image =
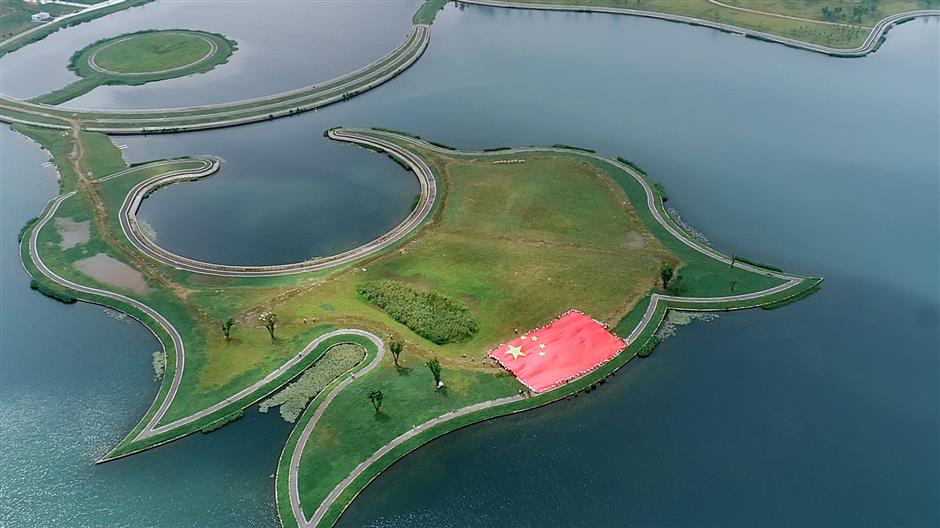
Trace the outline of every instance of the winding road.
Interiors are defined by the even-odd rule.
[[[162,263],[181,270],[208,275],[236,277],[267,277],[319,271],[351,263],[381,251],[408,236],[424,221],[433,209],[438,194],[436,182],[431,170],[423,160],[411,152],[391,142],[363,135],[348,134],[340,130],[330,130],[329,137],[333,139],[377,148],[395,155],[409,166],[419,181],[420,191],[418,204],[401,223],[380,237],[353,249],[334,255],[306,261],[281,265],[253,266],[229,265],[203,262],[173,253],[159,246],[140,229],[136,213],[144,197],[155,189],[173,182],[198,178],[214,173],[218,168],[218,161],[207,161],[209,165],[204,169],[192,171],[176,171],[148,178],[135,185],[128,194],[119,212],[119,219],[125,236],[140,252]]]

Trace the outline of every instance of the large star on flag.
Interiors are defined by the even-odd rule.
[[[505,354],[510,355],[515,359],[517,359],[521,356],[527,355],[521,351],[521,346],[509,346],[507,351],[505,351]]]

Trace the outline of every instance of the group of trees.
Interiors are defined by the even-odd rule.
[[[275,341],[275,330],[277,322],[277,315],[273,313],[266,313],[259,317],[259,321],[263,322],[265,327],[267,330],[272,341]],[[230,318],[221,324],[221,330],[226,341],[231,340],[231,332],[236,323],[235,318]]]
[[[433,377],[435,391],[445,387],[442,378],[442,368],[438,358],[433,358],[425,362]],[[384,396],[383,390],[374,389],[367,392],[367,397],[373,407],[376,414],[380,414]],[[392,354],[396,368],[401,369],[399,361],[400,355],[403,349],[403,342],[396,340],[389,343],[389,349]]]

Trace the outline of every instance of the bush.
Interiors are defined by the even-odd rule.
[[[202,433],[207,434],[218,429],[243,417],[244,415],[244,410],[239,410],[218,420],[207,425],[200,430]]]
[[[643,176],[646,176],[646,172],[639,166],[633,162],[625,158],[617,156],[617,160],[620,162],[627,165],[633,169],[638,172]]]
[[[652,352],[660,342],[660,339],[654,336],[652,336],[645,341],[636,353],[638,357],[645,358],[650,356]]]
[[[553,148],[562,149],[578,150],[590,153],[596,153],[596,150],[581,147],[573,146],[565,144],[553,144],[552,146]]]
[[[43,283],[33,278],[30,282],[30,288],[37,291],[42,294],[65,304],[74,304],[78,299],[63,291],[50,287]]]
[[[735,256],[734,260],[757,267],[772,271],[778,272],[782,272],[784,271],[780,268],[751,260],[747,258],[739,256]]]
[[[444,149],[451,150],[455,150],[453,151],[459,150],[454,147],[449,145],[433,141],[427,140],[425,141],[430,144]]]
[[[410,166],[401,158],[397,155],[390,152],[386,154],[393,160],[406,170],[410,172],[412,170]]]
[[[37,217],[33,217],[26,222],[22,227],[19,232],[17,236],[17,243],[21,243],[26,233],[35,222],[40,219]]]
[[[406,283],[392,280],[374,280],[360,283],[357,288],[359,295],[365,300],[381,309],[395,320],[403,324],[419,335],[437,344],[463,342],[469,339],[478,331],[479,327],[468,307],[460,301],[434,292],[421,291]]]
[[[371,129],[377,131],[390,133],[410,137],[416,139],[420,139],[422,138],[418,135],[407,132],[389,128],[377,127],[371,127]]]
[[[483,152],[495,152],[499,151],[510,150],[511,148],[512,147],[507,147],[503,146],[505,147],[495,147],[491,148],[483,149]]]

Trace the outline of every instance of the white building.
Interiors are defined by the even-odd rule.
[[[47,12],[40,12],[35,14],[31,15],[31,20],[34,22],[43,22],[47,21],[52,20],[53,17]]]

